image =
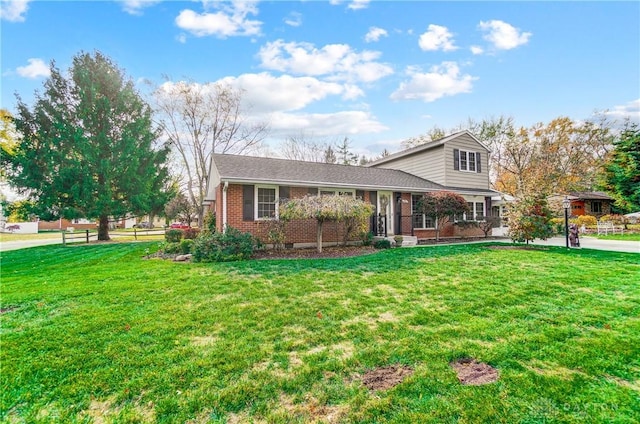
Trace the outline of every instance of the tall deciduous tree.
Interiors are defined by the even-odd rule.
[[[326,149],[330,146],[327,142],[308,137],[302,132],[295,136],[289,136],[281,143],[278,150],[284,158],[292,160],[316,162],[324,162]]]
[[[627,124],[614,144],[614,148],[610,158],[605,168],[604,181],[604,188],[612,194],[616,201],[616,205],[622,209],[631,212],[640,211],[640,129],[637,124]]]
[[[153,197],[163,186],[168,174],[166,164],[168,148],[157,143],[158,133],[153,126],[150,107],[144,102],[135,89],[132,81],[106,56],[96,51],[95,55],[81,53],[74,57],[67,77],[51,63],[51,75],[44,84],[44,94],[36,93],[35,103],[31,109],[18,96],[18,112],[15,123],[23,138],[18,145],[9,171],[11,183],[37,203],[41,215],[58,216],[70,219],[81,217],[99,220],[98,240],[109,240],[108,225],[110,217],[121,217],[129,213],[144,214],[150,210]]]
[[[184,190],[197,213],[198,225],[202,226],[204,210],[202,204],[204,200],[212,154],[217,153],[243,154],[257,148],[267,133],[268,127],[265,122],[251,122],[246,118],[242,103],[242,92],[224,84],[218,83],[201,84],[181,81],[179,82],[166,82],[155,89],[154,94],[158,119],[165,136],[178,156],[184,178]]]
[[[315,219],[317,223],[317,248],[318,252],[322,252],[323,224],[328,221],[337,222],[348,222],[352,227],[356,228],[364,226],[374,210],[373,206],[361,200],[348,196],[331,195],[327,196],[307,196],[302,198],[292,199],[283,203],[280,207],[279,213],[280,219],[288,221],[299,219]]]
[[[421,213],[434,220],[436,224],[436,241],[438,241],[440,230],[456,215],[460,215],[470,212],[467,201],[461,196],[456,193],[444,191],[434,192],[425,193],[418,203],[417,210]]]

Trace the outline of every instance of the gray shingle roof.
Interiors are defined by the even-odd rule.
[[[603,192],[570,192],[570,196],[571,195],[583,200],[614,200],[610,196]]]
[[[441,185],[398,170],[298,161],[282,159],[221,154],[213,154],[213,162],[222,180],[233,182],[262,183],[269,184],[328,187],[339,187],[363,189],[412,190],[418,191],[425,190],[439,190],[445,188]]]

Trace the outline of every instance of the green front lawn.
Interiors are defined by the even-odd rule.
[[[588,237],[594,237],[599,239],[608,240],[634,241],[640,241],[640,232],[636,233],[625,232],[624,234],[614,234],[602,235],[592,234]]]
[[[550,422],[635,423],[640,417],[640,257],[636,254],[554,248],[539,250],[491,250],[482,245],[428,247],[390,250],[363,257],[345,259],[260,261],[219,264],[188,264],[140,258],[157,243],[54,246],[2,253],[0,386],[1,390],[0,422],[258,422],[537,423]],[[448,363],[462,357],[474,357],[499,369],[499,381],[483,386],[462,386]],[[365,371],[392,364],[409,365],[415,372],[395,388],[371,393],[359,379]]]

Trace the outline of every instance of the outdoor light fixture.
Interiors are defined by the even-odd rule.
[[[565,196],[562,202],[562,205],[564,209],[565,217],[565,231],[566,247],[569,248],[569,237],[568,224],[569,210],[571,206],[571,202],[567,196]]]

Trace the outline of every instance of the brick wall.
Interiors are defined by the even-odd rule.
[[[227,192],[227,224],[243,232],[248,232],[261,239],[264,243],[268,243],[268,232],[271,224],[270,220],[261,220],[243,221],[243,184],[229,184]],[[287,223],[285,229],[286,243],[303,244],[315,244],[317,237],[317,222],[313,219],[308,220],[298,220]],[[345,229],[343,223],[325,222],[323,226],[323,243],[329,244],[340,243],[344,240]],[[401,193],[401,201],[399,205],[401,216],[405,217],[402,221],[402,234],[411,234],[412,228],[411,218],[405,218],[411,216],[411,193]],[[482,231],[476,228],[462,229],[449,223],[440,233],[440,237],[468,236],[483,235]],[[222,197],[222,184],[217,189],[217,200],[210,206],[216,213],[218,230],[223,230]],[[305,187],[290,187],[290,198],[301,198],[308,194],[309,189]],[[415,230],[415,235],[419,238],[435,238],[435,230]],[[369,191],[365,191],[363,200],[369,203],[371,198]],[[358,236],[350,239],[357,240]]]

